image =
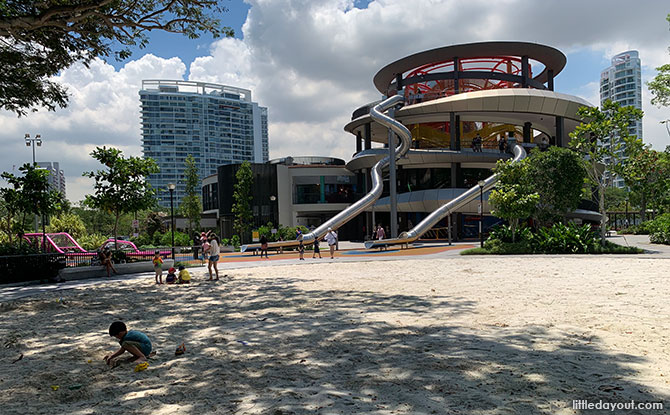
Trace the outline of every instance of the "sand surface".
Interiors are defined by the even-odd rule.
[[[231,271],[230,277],[218,283],[204,282],[204,269],[196,269],[192,286],[158,286],[150,279],[107,283],[0,304],[0,413],[48,414],[330,414],[592,414],[613,412],[572,410],[572,400],[662,402],[670,409],[670,318],[670,260],[599,256],[548,257],[470,257],[350,263],[322,262]],[[144,331],[152,340],[157,353],[147,370],[137,373],[129,363],[110,370],[101,359],[118,347],[106,331],[113,320],[124,320],[130,328]],[[184,342],[188,351],[182,356],[174,356],[175,347]],[[629,411],[613,413],[668,413],[664,411]]]

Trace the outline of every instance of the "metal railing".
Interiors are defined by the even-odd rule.
[[[0,284],[29,281],[43,279],[53,279],[58,275],[58,271],[66,266],[66,259],[65,254],[57,253],[43,253],[41,254],[31,254],[0,256]]]

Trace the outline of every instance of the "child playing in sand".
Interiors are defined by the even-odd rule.
[[[155,254],[153,260],[153,264],[155,272],[156,285],[157,284],[162,284],[162,267],[163,261],[160,255],[160,251],[155,251]]]
[[[174,267],[170,267],[168,271],[168,273],[166,277],[166,283],[169,284],[173,284],[177,283],[177,277],[175,274],[176,269]]]
[[[181,284],[186,284],[190,283],[191,278],[190,274],[185,268],[185,266],[181,265],[179,267],[179,278],[178,283]]]
[[[304,252],[305,248],[302,240],[300,240],[298,248],[299,254],[299,258],[300,260],[304,260]]]
[[[152,352],[152,344],[148,337],[143,333],[139,331],[133,330],[128,331],[126,326],[122,321],[117,321],[110,324],[109,331],[110,336],[118,338],[121,348],[113,354],[104,357],[105,362],[112,367],[115,366],[117,358],[127,351],[134,357],[130,359],[135,363],[145,362]]]

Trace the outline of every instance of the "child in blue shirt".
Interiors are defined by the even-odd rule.
[[[134,360],[131,360],[135,363],[145,362],[152,352],[152,344],[148,337],[143,333],[139,331],[133,330],[128,331],[125,324],[119,320],[110,324],[109,331],[110,336],[118,338],[121,348],[113,354],[104,357],[105,362],[112,367],[115,366],[116,358],[120,356],[127,351],[133,356]]]

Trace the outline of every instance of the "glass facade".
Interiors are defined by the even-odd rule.
[[[200,178],[216,173],[218,166],[246,161],[261,163],[268,161],[268,132],[267,109],[251,101],[251,92],[244,89],[220,85],[186,81],[144,80],[140,92],[143,154],[145,158],[153,158],[160,168],[160,172],[149,176],[148,180],[157,191],[159,206],[170,207],[170,196],[166,189],[169,183],[175,183],[175,209],[185,194],[184,161],[188,155],[192,155],[197,163]]]

